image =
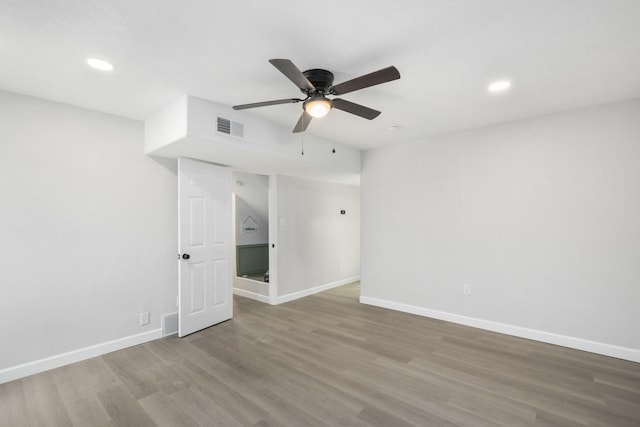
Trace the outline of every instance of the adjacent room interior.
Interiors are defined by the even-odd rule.
[[[281,0],[265,3],[49,2],[0,0],[0,302],[0,425],[215,425],[544,425],[609,426],[640,425],[640,262],[640,2],[628,0],[497,1],[328,1],[318,5]]]
[[[232,174],[234,194],[235,265],[234,289],[246,289],[253,285],[257,293],[268,296],[269,266],[269,177],[263,175],[235,173]]]

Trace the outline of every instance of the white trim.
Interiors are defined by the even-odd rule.
[[[49,370],[95,357],[108,353],[162,338],[162,329],[160,328],[146,332],[110,341],[79,349],[38,360],[0,370],[0,384],[4,383]]]
[[[234,287],[232,292],[236,295],[237,295],[255,300],[261,302],[269,304],[270,300],[269,296],[262,295],[257,293],[238,288]]]
[[[271,305],[276,305],[284,303],[331,289],[340,286],[348,284],[360,280],[360,276],[358,275],[322,285],[277,297],[275,303]]]
[[[267,302],[272,305],[275,305],[278,291],[278,243],[279,227],[278,204],[278,176],[272,173],[268,180],[268,223],[269,229],[268,233],[269,245],[269,299]]]
[[[549,332],[532,329],[486,320],[406,304],[375,298],[360,296],[361,303],[385,308],[464,325],[524,338],[585,351],[640,363],[640,349],[627,348],[604,343],[587,340],[580,338],[561,335]]]
[[[242,282],[247,282],[259,285],[263,285],[266,289],[269,285],[269,282],[265,282],[264,280],[260,280],[254,279],[250,277],[235,276],[234,279],[235,280],[240,284],[244,283]]]

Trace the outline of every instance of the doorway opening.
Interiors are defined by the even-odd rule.
[[[269,268],[270,256],[269,211],[269,176],[240,172],[232,172],[234,234],[234,278],[233,282],[234,293],[264,302],[269,302],[271,277]]]

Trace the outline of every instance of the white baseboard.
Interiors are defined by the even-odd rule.
[[[7,368],[0,370],[0,384],[4,383],[42,372],[102,355],[108,353],[136,345],[162,338],[162,329],[156,329],[150,331],[106,342],[83,348],[64,353],[38,360]]]
[[[532,329],[455,314],[381,299],[360,296],[361,303],[432,318],[505,334],[566,347],[640,363],[640,350],[603,343]]]
[[[269,296],[267,296],[253,292],[238,288],[233,288],[233,292],[236,296],[237,295],[255,300],[265,303],[269,304],[270,303]]]
[[[280,304],[318,293],[324,291],[340,286],[348,284],[360,280],[360,276],[355,276],[347,278],[337,281],[321,285],[311,288],[292,293],[277,297],[274,305]]]

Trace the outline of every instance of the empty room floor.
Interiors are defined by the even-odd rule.
[[[236,296],[234,319],[183,338],[169,337],[0,385],[0,426],[154,426],[509,426],[640,426],[640,364],[485,331],[357,303],[360,285],[356,283],[277,306],[271,306]]]

